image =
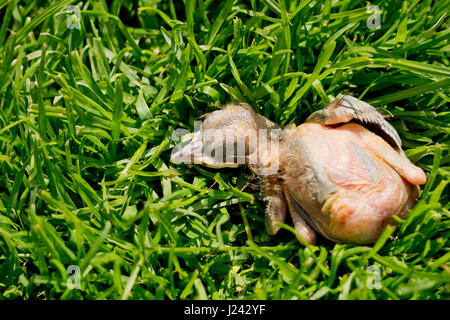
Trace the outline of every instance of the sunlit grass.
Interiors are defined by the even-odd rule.
[[[450,90],[448,1],[393,1],[376,3],[381,10],[379,28],[369,29],[366,21],[372,17],[364,1],[271,1],[202,0],[170,1],[74,1],[0,0],[0,298],[5,299],[273,299],[449,299],[450,286],[449,217],[450,127],[449,96]],[[375,246],[334,244],[320,237],[317,246],[301,247],[287,221],[278,236],[269,236],[264,229],[264,203],[258,200],[258,182],[246,168],[217,170],[169,163],[174,129],[194,129],[195,118],[228,102],[244,101],[273,121],[283,124],[300,123],[313,111],[323,107],[340,93],[352,94],[380,108],[399,132],[408,158],[427,172],[428,178],[417,205],[397,228],[387,228]],[[80,269],[80,288],[72,288],[74,276],[68,273],[69,265]],[[69,5],[77,5],[77,10],[67,10]]]

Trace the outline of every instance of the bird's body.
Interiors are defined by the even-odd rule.
[[[276,124],[255,113],[247,104],[231,105],[207,115],[201,131],[196,134],[191,143],[172,156],[172,162],[192,162],[214,167],[222,167],[246,164],[262,178],[262,199],[267,202],[266,211],[266,226],[269,233],[274,234],[280,229],[276,222],[284,222],[288,207],[300,242],[315,243],[315,231],[332,241],[365,244],[375,242],[386,225],[395,223],[393,215],[404,218],[415,203],[419,190],[418,185],[425,183],[426,177],[423,171],[411,163],[401,148],[401,141],[393,127],[371,106],[352,97],[340,96],[329,107],[313,114],[304,124],[285,128],[281,131]],[[216,151],[231,150],[230,145],[244,150],[240,157],[222,155],[218,158]],[[360,124],[349,122],[353,119],[374,125],[379,129],[377,134]],[[274,135],[274,130],[282,132]]]
[[[398,153],[384,140],[359,124],[350,123],[335,127],[312,123],[306,123],[285,133],[280,147],[282,156],[280,166],[285,169],[282,178],[287,193],[292,197],[291,202],[296,200],[308,217],[300,216],[304,220],[309,220],[308,225],[329,239],[341,242],[370,243],[375,241],[388,223],[393,223],[393,214],[403,218],[414,203],[418,193],[418,187],[413,183],[424,183],[423,172]],[[386,162],[384,152],[390,153],[386,157],[393,157],[406,172],[404,177]],[[313,230],[304,233],[308,240],[313,241]]]

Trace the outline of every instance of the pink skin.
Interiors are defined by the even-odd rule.
[[[416,202],[420,184],[426,183],[426,175],[421,169],[412,164],[401,149],[401,141],[393,127],[387,123],[374,107],[349,96],[341,96],[327,108],[311,115],[307,122],[297,127],[291,125],[282,131],[281,136],[260,137],[259,130],[278,129],[277,125],[254,112],[250,106],[243,104],[226,106],[222,109],[207,115],[201,131],[196,133],[191,143],[172,155],[171,162],[191,162],[218,168],[243,164],[223,160],[220,152],[210,153],[210,149],[221,151],[230,144],[228,138],[232,138],[232,142],[246,150],[244,163],[260,178],[262,200],[266,202],[265,219],[268,233],[274,235],[280,228],[278,222],[284,222],[288,208],[300,242],[314,244],[317,232],[336,242],[367,244],[375,242],[387,224],[395,224],[394,215],[404,218]],[[355,119],[355,115],[360,119],[376,124],[397,143],[391,145],[381,137],[356,123],[343,123]],[[279,142],[277,152],[269,152],[272,141]],[[281,169],[273,171],[268,168]]]
[[[286,133],[285,141],[298,141],[307,151],[309,164],[321,177],[319,183],[311,174],[310,170],[298,170],[298,152],[289,142],[281,166],[285,166],[284,184],[287,190],[310,216],[321,233],[328,238],[340,242],[348,242],[365,244],[374,242],[387,224],[394,223],[393,216],[405,217],[409,209],[414,205],[418,192],[417,184],[424,184],[427,176],[421,169],[413,165],[403,154],[396,151],[384,140],[360,125],[354,123],[350,123],[335,127],[311,123],[306,123]],[[298,232],[308,243],[314,243],[314,233],[302,218],[296,216],[294,223]],[[327,190],[321,199],[317,199],[318,187]]]

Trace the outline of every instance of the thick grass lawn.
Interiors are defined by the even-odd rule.
[[[449,1],[416,0],[367,2],[356,0],[247,0],[152,0],[124,1],[86,0],[82,1],[0,0],[0,299],[450,299],[450,227],[449,210],[450,134]],[[247,168],[216,170],[194,165],[173,165],[169,160],[178,128],[193,131],[196,118],[227,103],[241,101],[249,103],[258,112],[281,125],[300,124],[314,111],[323,107],[341,93],[353,95],[379,108],[399,132],[409,159],[428,173],[428,183],[423,186],[418,204],[396,228],[387,228],[376,244],[369,246],[336,244],[320,237],[316,246],[303,247],[296,240],[289,217],[278,236],[269,236],[264,227],[264,203],[258,199],[259,183]]]

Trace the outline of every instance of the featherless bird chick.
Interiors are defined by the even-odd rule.
[[[171,161],[175,163],[185,162],[196,163],[215,168],[248,165],[262,180],[262,200],[266,202],[265,219],[268,233],[274,235],[279,229],[276,222],[284,222],[288,208],[300,242],[314,244],[316,239],[316,232],[335,242],[366,244],[375,242],[387,224],[395,224],[394,215],[404,219],[415,203],[419,192],[419,185],[426,183],[426,175],[422,170],[410,162],[401,148],[401,141],[396,131],[373,106],[348,95],[339,95],[329,106],[314,113],[300,126],[291,125],[283,129],[257,113],[247,104],[230,105],[206,115],[200,131],[195,134],[191,142],[172,155]]]

